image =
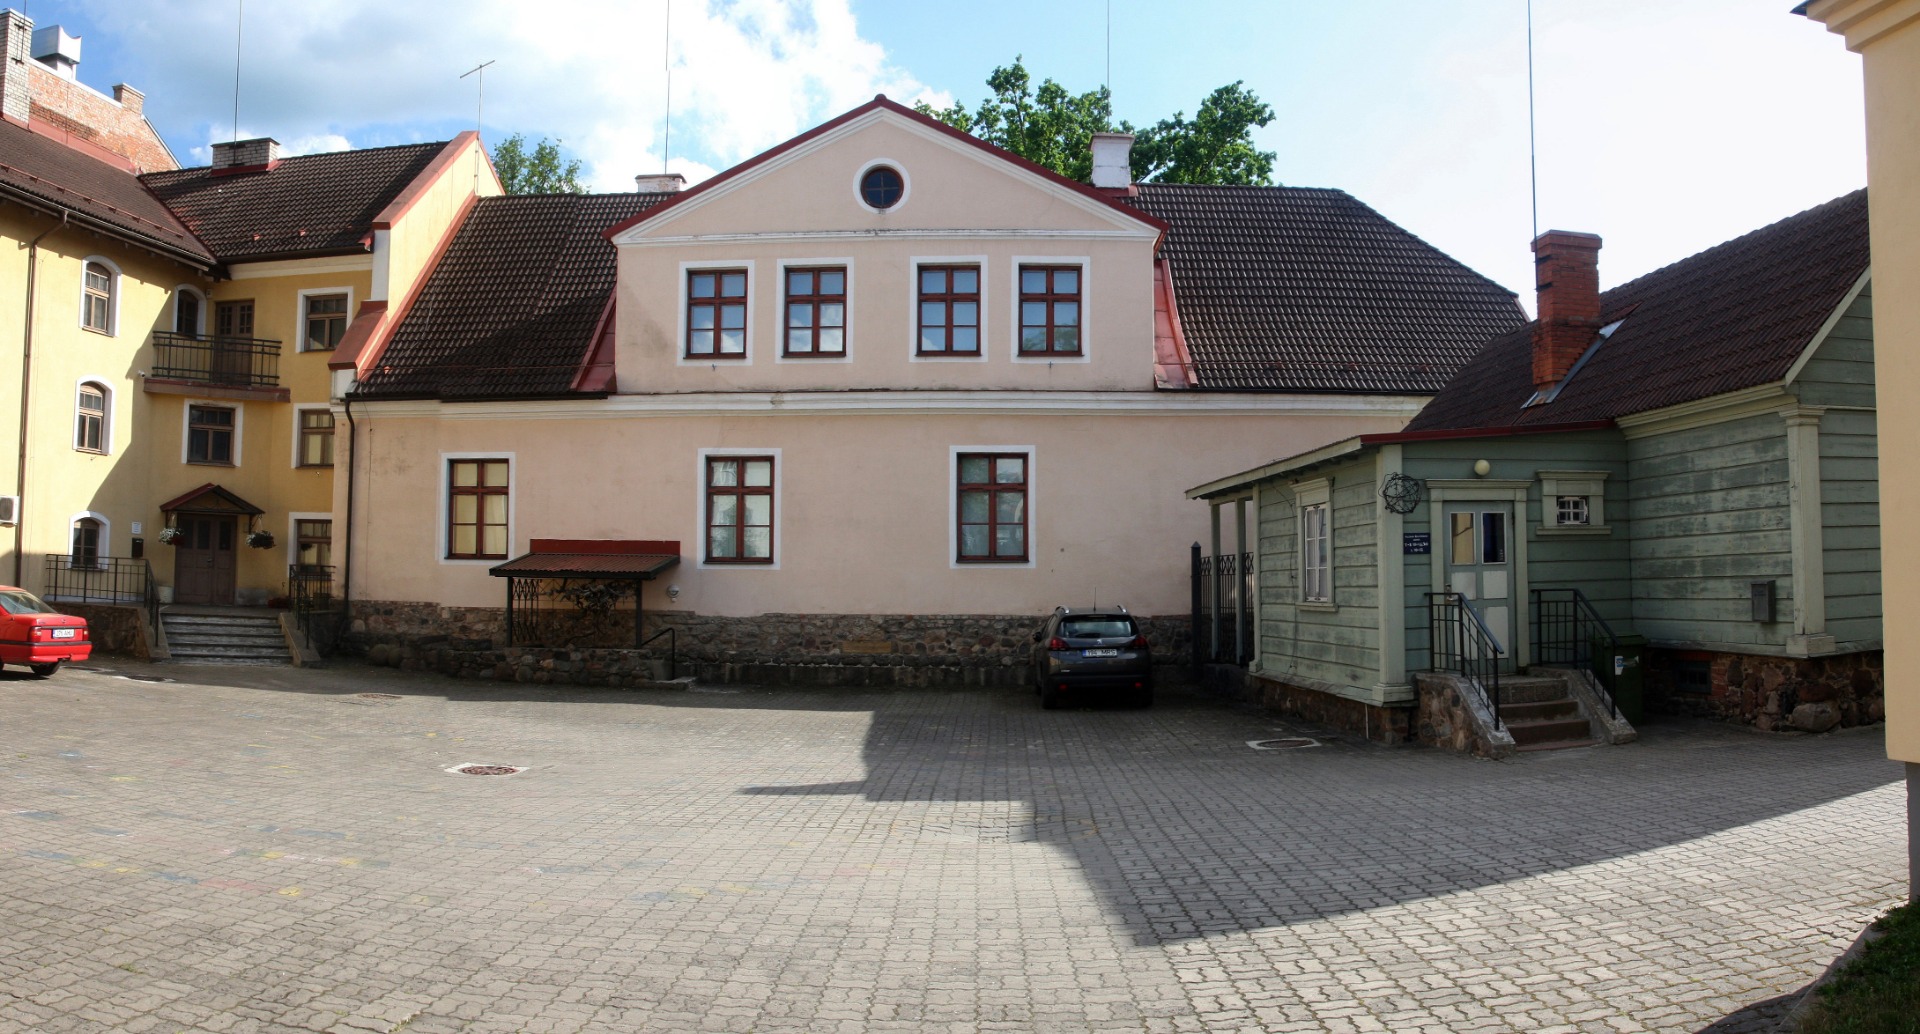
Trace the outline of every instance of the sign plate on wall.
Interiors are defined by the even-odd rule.
[[[1408,555],[1431,555],[1431,532],[1404,532],[1403,537],[1403,554]]]

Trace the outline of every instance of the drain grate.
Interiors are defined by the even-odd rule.
[[[113,676],[120,679],[131,681],[151,683],[173,683],[178,681],[168,677],[152,675],[125,674]]]
[[[1285,738],[1247,741],[1249,747],[1256,750],[1285,750],[1315,747],[1320,745],[1316,740],[1302,737]]]
[[[524,767],[468,763],[445,769],[448,773],[481,776],[505,776],[517,774],[526,770]]]
[[[404,698],[400,695],[396,694],[372,692],[356,693],[357,698],[372,700],[399,700]]]

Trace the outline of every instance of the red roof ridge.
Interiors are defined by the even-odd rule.
[[[995,156],[1057,185],[1065,187],[1155,229],[1163,238],[1170,228],[1169,224],[1155,216],[1125,204],[1101,190],[1071,179],[890,99],[883,94],[877,94],[874,99],[816,126],[739,163],[651,208],[610,227],[602,235],[609,240],[633,226],[650,219],[694,197],[698,196],[812,140],[825,135],[874,111],[883,110],[902,116]]]

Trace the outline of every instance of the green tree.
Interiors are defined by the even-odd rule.
[[[544,138],[528,152],[524,134],[516,133],[502,142],[495,150],[493,157],[494,166],[506,193],[512,195],[565,193],[584,193],[585,189],[576,179],[582,164],[577,160],[563,161],[557,141]]]
[[[1138,132],[1129,122],[1112,120],[1111,95],[1106,87],[1076,95],[1049,77],[1036,90],[1020,56],[1011,66],[996,67],[986,81],[992,93],[971,111],[961,104],[940,110],[921,102],[917,110],[1077,181],[1087,181],[1091,175],[1090,140],[1095,132],[1135,133],[1131,165],[1135,181],[1240,184],[1269,184],[1276,153],[1256,149],[1251,138],[1252,129],[1270,124],[1274,111],[1239,81],[1215,90],[1202,103],[1191,121],[1180,112]]]

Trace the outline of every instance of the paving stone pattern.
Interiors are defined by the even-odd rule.
[[[182,680],[152,684],[70,669],[47,681],[0,673],[0,1031],[450,1032],[701,1031],[1517,1031],[1762,1030],[1904,888],[1903,786],[1875,728],[1791,738],[1690,721],[1648,726],[1642,742],[1489,762],[1332,736],[1301,750],[1252,750],[1247,741],[1315,733],[1212,698],[1167,693],[1153,710],[1043,711],[1023,692],[606,691],[489,685],[370,668],[238,669],[120,666]],[[466,762],[527,767],[511,777],[448,774]]]

